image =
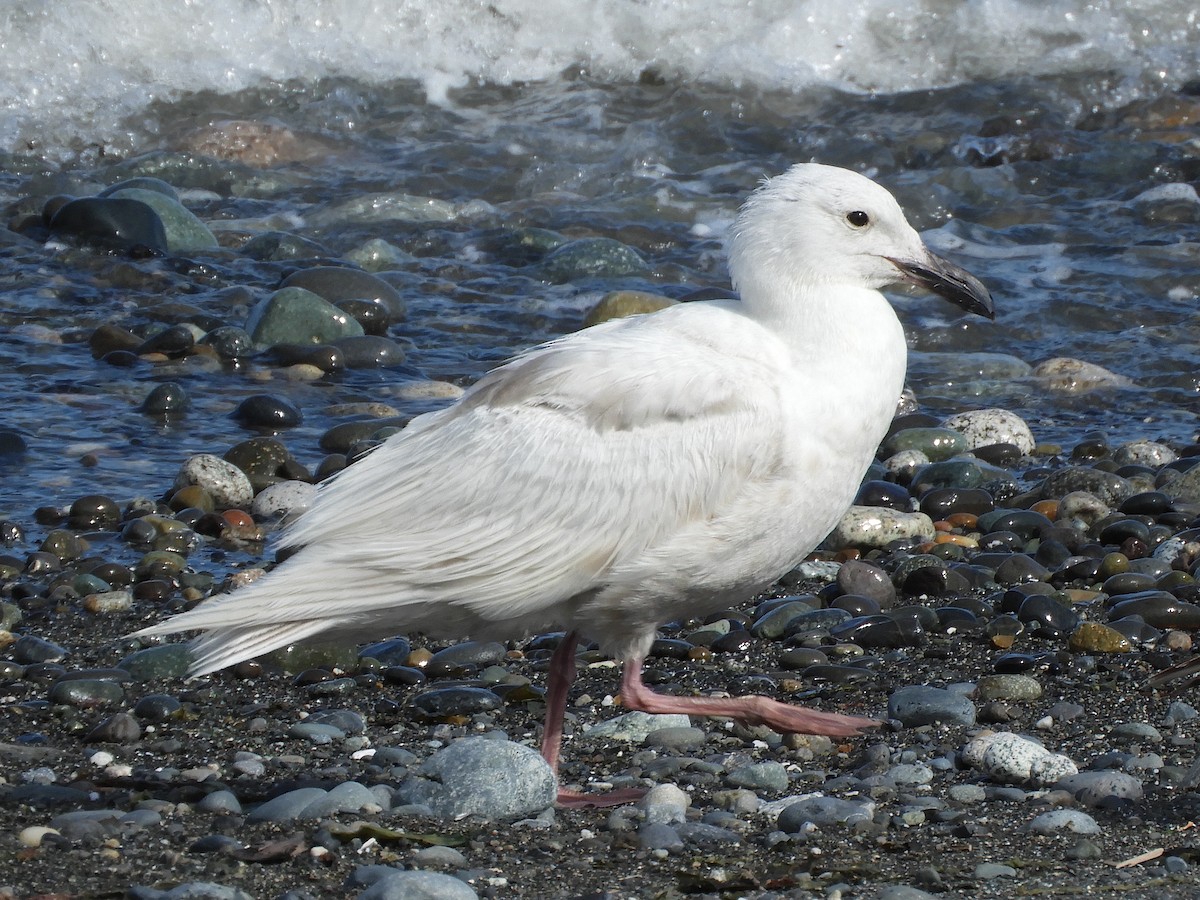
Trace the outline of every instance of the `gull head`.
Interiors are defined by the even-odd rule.
[[[971,313],[994,318],[994,310],[990,294],[981,282],[962,268],[932,253],[907,221],[898,203],[884,187],[850,170],[818,164],[800,164],[765,182],[745,203],[734,226],[729,252],[731,275],[744,300],[751,304],[776,302],[781,297],[801,292],[841,287],[877,290],[898,282],[909,282],[930,290]]]

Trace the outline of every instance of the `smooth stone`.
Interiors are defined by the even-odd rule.
[[[295,480],[287,480],[268,485],[256,494],[251,504],[250,512],[257,521],[272,521],[286,517],[295,517],[309,509],[315,499],[317,492],[317,485]]]
[[[414,195],[399,191],[354,192],[348,200],[331,202],[305,215],[310,224],[319,227],[358,225],[373,223],[400,222],[418,223],[429,222],[451,222],[459,216],[459,208],[451,202],[430,197]]]
[[[365,334],[334,339],[332,343],[341,353],[347,368],[353,369],[368,368],[380,368],[400,365],[404,363],[406,356],[404,350],[395,341],[383,336]]]
[[[462,641],[435,652],[424,667],[425,675],[430,678],[456,675],[467,667],[480,668],[504,662],[507,652],[505,645],[496,641]]]
[[[930,462],[937,462],[949,459],[970,449],[967,438],[958,431],[949,428],[927,427],[917,427],[899,430],[889,435],[882,443],[881,450],[885,456],[892,456],[903,451],[915,450],[923,453]]]
[[[120,508],[114,500],[104,495],[87,495],[77,499],[72,503],[68,515],[68,526],[76,530],[113,530],[120,524],[121,516]]]
[[[973,873],[973,877],[978,880],[993,880],[999,878],[1014,878],[1017,874],[1017,870],[1011,866],[997,863],[982,863],[975,866]]]
[[[140,407],[141,411],[150,415],[159,416],[179,415],[188,409],[190,402],[187,392],[179,385],[175,383],[164,383],[156,386],[148,393]]]
[[[1053,524],[1045,515],[1033,510],[1007,509],[1001,508],[978,517],[977,528],[983,535],[999,531],[1011,531],[1027,541],[1038,538],[1046,531],[1053,528]]]
[[[161,218],[153,208],[141,200],[94,197],[71,200],[58,209],[49,223],[52,233],[71,236],[87,246],[138,254],[165,255],[170,249]]]
[[[98,192],[95,196],[102,197],[108,197],[126,189],[135,189],[156,192],[175,200],[179,200],[179,194],[173,185],[159,178],[147,176],[138,176],[129,179],[125,179]]]
[[[552,251],[536,267],[539,277],[551,283],[560,284],[588,278],[610,278],[644,273],[647,267],[641,256],[630,247],[614,239],[602,237],[592,237],[569,241]]]
[[[103,720],[84,736],[84,743],[106,743],[129,744],[136,743],[142,737],[142,729],[134,716],[125,712],[117,712]]]
[[[1032,374],[1043,382],[1048,389],[1063,393],[1072,394],[1083,393],[1102,388],[1130,386],[1132,382],[1126,377],[1115,373],[1097,364],[1069,357],[1057,357],[1045,361],[1035,366]]]
[[[678,851],[684,847],[684,842],[677,829],[671,825],[648,821],[639,826],[637,835],[638,847],[644,851]]]
[[[685,727],[670,727],[657,729],[649,733],[643,742],[646,747],[657,749],[672,753],[680,753],[696,750],[703,747],[707,741],[707,734],[700,728],[689,726]]]
[[[1044,582],[1049,580],[1050,574],[1049,570],[1032,557],[1021,553],[1013,553],[996,567],[995,574],[995,581],[999,584],[1006,587],[1029,582]]]
[[[119,662],[118,666],[126,671],[137,681],[149,681],[167,679],[185,678],[192,661],[192,653],[186,644],[175,643],[149,647],[130,653]]]
[[[862,483],[852,505],[865,506],[880,506],[905,512],[913,511],[913,498],[907,488],[897,483],[879,480],[870,480]]]
[[[780,813],[776,824],[780,831],[791,834],[803,831],[806,825],[810,823],[819,827],[826,827],[870,822],[874,816],[876,804],[869,800],[852,801],[824,795],[813,795],[801,798],[787,806]]]
[[[932,520],[923,513],[906,513],[881,507],[852,506],[826,540],[826,545],[833,549],[856,547],[867,549],[883,549],[893,542],[899,540],[918,542],[932,541],[936,534]]]
[[[222,360],[232,361],[245,359],[254,354],[254,341],[246,330],[238,326],[224,325],[209,331],[200,341],[201,345],[210,346]]]
[[[175,325],[155,332],[140,344],[134,351],[139,355],[156,354],[174,359],[181,357],[193,349],[195,345],[196,333],[192,327],[184,325]]]
[[[173,717],[183,708],[180,700],[173,696],[164,694],[152,694],[141,697],[132,708],[132,712],[139,721],[154,722],[154,723],[167,721]]]
[[[280,429],[298,427],[303,421],[303,416],[300,410],[288,401],[272,395],[264,394],[253,394],[242,400],[231,415],[234,420],[247,427],[274,429]]]
[[[992,511],[996,507],[992,494],[981,488],[944,487],[931,489],[922,494],[920,506],[921,510],[936,521],[943,520],[954,513],[967,513],[978,516]]]
[[[821,632],[826,631],[835,625],[853,618],[851,614],[845,610],[832,608],[810,610],[794,617],[789,623],[786,633],[787,638],[812,632]]]
[[[980,735],[970,741],[962,751],[963,761],[969,766],[985,773],[993,780],[1005,784],[1026,785],[1046,787],[1078,772],[1076,764],[1066,756],[1053,753],[1034,741],[1019,735],[1007,732],[993,732]]]
[[[1056,499],[1074,491],[1085,491],[1093,495],[1103,503],[1114,508],[1137,492],[1129,481],[1114,474],[1090,467],[1074,466],[1057,470],[1045,478],[1039,489],[1040,496],[1044,499]]]
[[[726,782],[732,786],[744,788],[757,792],[761,791],[780,793],[787,789],[789,782],[787,770],[783,764],[773,761],[764,762],[736,768],[730,771],[725,777]]]
[[[437,868],[456,869],[463,869],[468,867],[468,860],[464,854],[452,847],[444,846],[429,846],[416,851],[412,854],[413,863],[423,869]]]
[[[347,367],[345,356],[342,350],[332,344],[320,343],[276,343],[267,348],[260,358],[264,361],[276,366],[298,370],[312,368],[326,374],[340,372]]]
[[[304,721],[310,724],[330,725],[336,727],[345,734],[357,735],[366,732],[366,722],[361,714],[351,709],[326,709],[313,711]]]
[[[1010,411],[998,408],[992,408],[962,412],[951,416],[942,422],[942,426],[961,432],[967,441],[968,449],[1005,443],[1015,445],[1023,455],[1031,454],[1036,445],[1031,429],[1021,417]]]
[[[836,584],[843,594],[849,594],[872,598],[883,611],[890,608],[896,603],[896,590],[890,578],[884,570],[877,566],[861,560],[847,560],[839,569]]]
[[[1021,602],[1016,614],[1020,621],[1030,626],[1031,633],[1041,637],[1053,639],[1068,635],[1075,631],[1080,620],[1079,614],[1052,596],[1033,594]],[[997,569],[997,582],[1004,584]]]
[[[637,805],[643,812],[646,821],[654,824],[677,825],[686,821],[686,814],[691,801],[689,795],[674,784],[656,784],[639,800]]]
[[[256,343],[263,345],[308,343],[317,344],[329,343],[343,337],[364,335],[363,327],[350,316],[313,292],[297,287],[287,287],[278,290],[258,303],[251,311],[245,327]]]
[[[598,723],[583,730],[583,736],[589,738],[601,738],[639,744],[643,743],[648,735],[654,731],[664,728],[679,727],[689,727],[691,723],[689,716],[676,714],[656,715],[637,711],[633,711]]]
[[[253,489],[247,476],[234,465],[212,454],[197,454],[184,461],[172,485],[175,491],[193,485],[203,488],[211,496],[218,509],[240,508],[248,506],[253,498]]]
[[[292,233],[272,231],[255,235],[241,247],[241,254],[250,259],[262,261],[283,261],[305,259],[330,258],[335,255],[327,247],[315,241]]]
[[[450,686],[430,689],[415,696],[409,701],[409,705],[419,717],[429,720],[438,720],[453,716],[468,715],[495,710],[502,706],[502,699],[492,691],[478,687]]]
[[[936,489],[955,488],[963,490],[977,488],[988,480],[989,472],[981,461],[963,458],[956,458],[930,463],[920,468],[913,476],[909,487],[913,493],[923,497],[926,492]]]
[[[10,652],[15,662],[21,665],[26,665],[39,663],[58,662],[66,658],[70,651],[60,645],[33,635],[25,634],[20,637],[11,645]]]
[[[350,300],[365,300],[377,303],[387,310],[389,324],[401,321],[406,317],[406,304],[400,292],[385,280],[365,271],[339,266],[319,266],[297,270],[288,275],[281,283],[281,287],[300,287],[318,295],[332,304]]]
[[[922,685],[901,687],[892,693],[888,702],[888,717],[899,721],[906,727],[941,724],[972,726],[976,720],[976,708],[970,699],[962,694],[945,689]]]
[[[1016,674],[998,674],[980,677],[977,682],[977,690],[979,698],[986,701],[1004,700],[1017,701],[1026,701],[1041,698],[1043,691],[1041,684],[1030,676]]]
[[[622,290],[605,293],[584,318],[583,326],[588,327],[612,319],[655,312],[669,306],[675,305],[677,301],[665,296],[644,291]]]
[[[1170,593],[1159,591],[1149,591],[1144,593],[1129,595],[1109,608],[1108,613],[1110,625],[1119,619],[1132,616],[1138,616],[1151,627],[1163,629],[1171,628],[1188,631],[1200,629],[1200,606],[1186,601],[1180,600]]]
[[[1059,499],[1059,521],[1076,519],[1089,527],[1112,513],[1112,508],[1089,491],[1070,491]]]
[[[136,187],[125,187],[106,195],[113,198],[140,201],[148,205],[159,215],[164,231],[168,252],[184,253],[216,249],[220,246],[208,227],[176,198],[159,191]]]
[[[920,645],[924,639],[924,631],[919,624],[911,620],[902,622],[881,614],[856,617],[832,626],[829,631],[831,637],[840,642],[854,644],[867,649],[892,648]]]
[[[290,823],[295,821],[303,811],[316,801],[325,797],[328,791],[318,787],[304,787],[283,793],[264,802],[251,811],[246,817],[247,823],[262,822]]]
[[[301,820],[323,819],[341,812],[371,812],[380,810],[379,797],[360,782],[349,781],[338,785],[314,800],[297,814],[296,819]]]
[[[59,681],[53,684],[49,692],[49,699],[51,703],[59,704],[86,709],[113,705],[124,700],[125,692],[121,684],[109,680],[72,679]]]
[[[804,603],[798,602],[793,602],[776,606],[756,619],[750,627],[750,633],[761,639],[775,640],[785,635],[793,621],[803,614],[811,611],[811,607]]]
[[[352,900],[477,900],[478,894],[460,879],[447,874],[416,870],[412,871],[396,871],[378,880],[355,896]]]
[[[411,651],[411,642],[405,637],[394,637],[362,647],[359,651],[359,657],[376,659],[385,666],[405,666]]]
[[[232,791],[225,789],[209,792],[195,804],[197,809],[206,812],[224,815],[239,815],[243,812],[240,801]]]
[[[558,791],[554,773],[539,753],[531,748],[508,741],[482,737],[466,737],[458,740],[433,754],[420,767],[417,774],[403,783],[397,792],[402,803],[427,804],[439,817],[456,819],[465,815],[476,815],[489,819],[506,819],[534,815],[553,806]]]
[[[1057,788],[1070,792],[1081,804],[1093,807],[1101,806],[1110,798],[1133,801],[1141,800],[1145,792],[1141,780],[1130,774],[1109,769],[1074,773],[1059,780]]]

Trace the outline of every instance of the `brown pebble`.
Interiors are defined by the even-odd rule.
[[[410,666],[423,669],[429,662],[434,654],[427,648],[422,647],[420,648],[415,648],[411,651],[406,660],[406,664]]]
[[[1015,642],[1015,635],[1009,634],[996,634],[991,636],[991,643],[996,648],[1006,650],[1011,648]]]
[[[1034,511],[1046,516],[1051,522],[1057,519],[1059,507],[1059,501],[1055,499],[1047,499],[1036,502],[1030,509]]]
[[[1084,652],[1117,653],[1129,652],[1132,648],[1130,641],[1122,634],[1111,627],[1095,622],[1083,622],[1070,637],[1069,646],[1072,650]]]
[[[1192,637],[1185,632],[1174,630],[1169,630],[1162,637],[1161,644],[1165,649],[1173,651],[1190,651],[1194,644]]]

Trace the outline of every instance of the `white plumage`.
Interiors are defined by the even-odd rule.
[[[313,506],[284,536],[299,552],[260,581],[137,633],[144,636],[199,629],[194,674],[202,674],[320,633],[365,640],[407,631],[442,636],[511,636],[558,628],[598,641],[603,650],[639,668],[659,624],[744,600],[793,567],[829,532],[847,508],[891,420],[904,380],[906,348],[900,323],[878,288],[903,279],[918,281],[977,313],[992,314],[986,290],[968,274],[929,253],[888,192],[860,175],[826,166],[801,165],[768,182],[747,201],[732,231],[729,269],[742,300],[696,302],[593,327],[534,349],[483,377],[452,407],[423,416],[322,487]],[[794,709],[800,727],[848,734],[869,722]]]

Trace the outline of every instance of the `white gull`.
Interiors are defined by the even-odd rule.
[[[313,507],[284,534],[285,545],[302,548],[266,577],[136,633],[142,637],[197,629],[193,675],[200,675],[314,636],[370,641],[399,631],[449,637],[514,637],[557,628],[568,632],[552,659],[542,753],[556,770],[567,691],[574,676],[577,636],[596,641],[604,652],[624,661],[621,703],[648,712],[727,716],[784,731],[851,736],[875,721],[789,705],[764,697],[675,697],[655,693],[642,683],[641,668],[660,624],[716,610],[750,597],[796,565],[827,535],[847,509],[893,416],[906,371],[906,343],[900,323],[880,288],[902,280],[924,285],[971,312],[992,316],[991,298],[975,277],[929,252],[886,189],[849,170],[804,163],[764,183],[746,202],[731,233],[729,268],[741,299],[685,303],[648,315],[608,322],[539,346],[484,376],[451,407],[425,415],[321,487]],[[563,790],[560,803],[617,802],[626,795],[593,798]]]

